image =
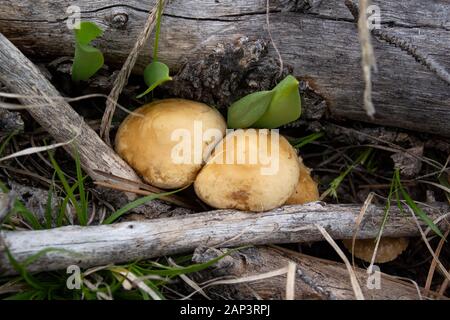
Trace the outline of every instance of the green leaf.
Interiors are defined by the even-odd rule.
[[[24,218],[28,224],[30,224],[33,229],[36,230],[43,229],[38,220],[32,212],[26,208],[26,206],[19,200],[17,198],[14,204],[14,212],[18,214]]]
[[[271,91],[260,91],[248,95],[233,103],[228,109],[227,120],[229,128],[246,128],[252,126],[258,119],[262,117],[269,107],[273,97],[274,93]]]
[[[173,191],[163,193],[155,194],[151,194],[147,196],[139,198],[129,203],[111,215],[111,216],[104,220],[103,224],[110,224],[119,218],[124,214],[129,211],[137,207],[155,199],[173,194],[183,189],[182,187],[182,189],[178,189]]]
[[[57,175],[63,186],[64,190],[68,197],[74,207],[78,220],[81,225],[87,225],[87,213],[83,211],[82,202],[79,202],[76,198],[74,192],[76,188],[70,186],[66,178],[64,173],[54,158],[53,154],[50,151],[48,154],[53,167]],[[79,189],[80,187],[79,182],[75,182]],[[84,178],[81,178],[80,183],[83,183]]]
[[[146,91],[136,97],[141,98],[153,90],[158,86],[167,81],[173,80],[169,75],[169,67],[165,64],[158,61],[154,61],[147,66],[144,71],[144,80],[148,87]]]
[[[77,42],[81,44],[85,44],[86,45],[97,38],[102,35],[103,31],[102,29],[98,27],[95,23],[86,21],[80,23],[80,27],[77,29],[75,29],[75,37]]]
[[[403,187],[400,181],[400,175],[398,170],[396,170],[396,178],[398,181],[398,186],[399,190],[403,197],[407,205],[413,210],[414,214],[415,214],[425,222],[430,228],[432,230],[438,235],[442,238],[445,238],[442,233],[433,221],[421,208],[417,206],[415,202],[409,195]]]
[[[5,252],[10,264],[20,275],[27,283],[29,285],[35,289],[42,290],[44,289],[40,283],[30,274],[28,272],[24,266],[14,258],[12,254],[7,246],[5,246],[4,249]]]
[[[301,101],[298,89],[298,82],[296,78],[290,75],[289,75],[284,79],[273,89],[274,95],[268,109],[253,125],[253,126],[261,128],[276,128],[293,121],[297,120],[301,114]]]
[[[72,67],[72,78],[75,82],[88,80],[92,76],[102,67],[104,63],[104,59],[101,51],[93,47],[88,45],[76,44],[74,61]]]
[[[100,50],[91,46],[90,42],[102,34],[102,30],[92,22],[80,22],[80,29],[75,29],[75,52],[74,61],[72,67],[72,80],[76,82],[81,80],[86,81],[98,71],[104,65],[104,57]]]
[[[296,139],[290,142],[293,146],[295,148],[300,148],[324,136],[324,133],[322,132],[317,132],[301,138]]]

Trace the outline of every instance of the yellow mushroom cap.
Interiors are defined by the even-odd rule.
[[[193,182],[203,163],[203,154],[208,146],[213,143],[214,145],[225,135],[226,125],[221,113],[205,104],[182,99],[164,99],[142,106],[133,112],[139,115],[130,114],[122,123],[117,133],[115,143],[116,151],[126,161],[149,183],[160,188],[177,188],[186,186]],[[182,161],[174,156],[174,152],[181,142],[189,143],[191,153],[188,161]],[[214,140],[210,135],[203,140],[203,136],[208,129],[214,129],[220,136]],[[187,134],[186,141],[182,141],[180,134]]]
[[[396,238],[382,237],[377,250],[377,254],[375,259],[375,263],[384,263],[389,262],[397,258],[407,247],[409,243],[409,238]],[[355,241],[354,252],[354,256],[367,262],[371,262],[372,257],[376,244],[375,239],[359,239]],[[351,253],[352,247],[352,239],[347,239],[342,241],[344,245]]]
[[[225,208],[259,212],[269,210],[283,205],[295,189],[299,178],[299,164],[295,150],[285,138],[274,132],[264,129],[239,129],[227,135],[215,148],[210,158],[198,175],[194,183],[195,190],[198,197],[211,206],[217,208]]]
[[[300,172],[298,183],[294,192],[286,202],[287,205],[302,204],[319,200],[319,192],[317,184],[313,179],[310,174],[311,170],[304,165],[302,160],[303,159],[299,158],[299,162]]]

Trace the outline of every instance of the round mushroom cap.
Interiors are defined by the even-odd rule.
[[[286,202],[287,205],[302,204],[310,202],[318,201],[320,197],[319,196],[319,192],[317,183],[313,179],[310,174],[310,169],[304,165],[302,160],[303,159],[299,158],[299,162],[300,174],[299,178],[298,183],[294,192],[289,198]]]
[[[269,210],[283,205],[294,191],[299,179],[299,164],[296,152],[286,139],[276,132],[265,129],[239,129],[229,134],[217,145],[208,161],[198,175],[194,183],[195,191],[199,198],[209,205],[215,208],[224,208],[258,212]]]
[[[218,111],[202,103],[181,99],[164,99],[147,104],[137,109],[122,122],[117,133],[115,142],[116,152],[149,183],[157,187],[170,189],[183,187],[192,183],[204,162],[204,154],[209,148],[213,148],[223,137],[226,131],[226,122]]]
[[[384,263],[392,261],[398,257],[408,246],[409,242],[409,238],[396,238],[382,237],[380,241],[375,259],[375,263]],[[373,253],[376,245],[375,239],[359,239],[355,241],[354,252],[354,256],[360,259],[370,263],[372,258]],[[352,239],[344,239],[343,242],[344,245],[351,253],[352,249]]]

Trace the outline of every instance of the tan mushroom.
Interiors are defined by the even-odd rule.
[[[305,166],[301,158],[299,158],[300,172],[299,179],[298,183],[294,192],[286,202],[287,205],[302,204],[319,200],[319,193],[317,183],[313,179],[310,174],[311,169]]]
[[[130,114],[123,122],[118,130],[115,142],[118,154],[130,164],[148,183],[161,188],[177,188],[186,186],[193,182],[203,163],[203,154],[209,145],[216,144],[226,133],[226,124],[221,114],[216,110],[202,103],[181,99],[164,99],[143,106],[134,111],[138,115]],[[190,151],[190,156],[184,162],[174,158],[176,149],[180,142],[178,133],[187,135]],[[205,139],[202,138],[212,128],[216,134],[215,138],[210,135]],[[198,145],[198,139],[201,139]]]
[[[241,129],[229,134],[216,146],[210,158],[198,175],[194,183],[196,194],[206,203],[215,208],[224,208],[244,210],[259,212],[269,210],[283,205],[294,191],[298,182],[300,170],[296,152],[285,138],[273,132],[263,129]]]
[[[375,258],[375,263],[384,263],[392,261],[398,257],[407,247],[409,243],[409,238],[396,238],[382,237],[377,250],[377,254]],[[354,256],[358,258],[367,262],[371,262],[376,243],[374,239],[359,239],[355,241],[354,252]],[[344,245],[351,253],[352,249],[352,239],[347,239],[342,241]]]

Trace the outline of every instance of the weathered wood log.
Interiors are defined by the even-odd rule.
[[[73,155],[74,145],[80,157],[80,161],[83,168],[95,181],[110,181],[107,175],[98,173],[101,172],[123,178],[120,183],[126,190],[128,186],[124,179],[140,183],[141,181],[132,168],[107,145],[100,138],[97,134],[83,119],[60,95],[54,86],[50,83],[36,66],[26,57],[6,38],[0,32],[0,79],[12,92],[25,96],[33,96],[34,98],[25,98],[19,99],[24,105],[33,106],[26,109],[38,123],[58,142],[65,142],[73,140],[72,144],[65,147],[68,152]],[[170,207],[157,200],[144,205],[145,209],[154,214],[158,214],[171,211]],[[125,199],[133,198],[135,194],[120,194],[116,193],[110,199],[117,206],[123,206]],[[180,203],[175,196],[167,196],[164,200]],[[154,188],[153,192],[158,192],[158,189]],[[137,187],[132,185],[132,189]]]
[[[332,116],[365,121],[450,136],[450,91],[448,81],[450,62],[448,55],[450,48],[450,6],[444,1],[396,0],[380,0],[371,2],[380,7],[381,28],[374,31],[372,40],[379,72],[373,75],[373,97],[376,113],[374,121],[368,118],[362,108],[363,84],[360,62],[360,52],[356,22],[349,8],[354,1],[333,0],[329,1],[300,1],[278,0],[270,2],[270,16],[273,38],[280,51],[285,63],[293,66],[295,76],[307,80],[315,92],[325,98]],[[94,21],[105,29],[104,36],[95,43],[104,53],[108,62],[120,65],[125,60],[143,26],[149,10],[154,4],[155,0],[131,1],[114,0],[100,1],[80,0],[76,1],[36,0],[12,1],[0,0],[0,30],[28,55],[47,58],[64,55],[73,55],[73,32],[66,27],[67,16],[66,9],[71,5],[80,6],[82,19]],[[196,60],[201,55],[209,53],[219,43],[226,43],[244,35],[254,38],[268,39],[266,27],[266,0],[236,1],[215,1],[182,0],[170,2],[167,6],[162,27],[159,57],[175,71],[187,60]],[[135,71],[139,72],[151,60],[150,42],[148,48],[142,52]]]
[[[198,274],[198,280],[202,282],[219,277],[225,277],[232,279],[256,276],[286,267],[290,261],[295,262],[296,266],[295,281],[295,299],[302,300],[306,299],[323,300],[351,300],[355,298],[348,271],[343,263],[318,258],[276,247],[254,247],[239,251],[223,258],[211,268]],[[415,286],[378,271],[370,273],[360,268],[355,268],[355,273],[365,299],[370,300],[398,300],[427,298],[422,296],[424,292],[420,288],[420,294]],[[239,284],[212,286],[206,289],[211,297],[219,296],[231,299],[254,299],[258,297],[265,300],[276,299],[285,299],[286,283],[286,274]],[[225,250],[199,248],[194,254],[193,260],[199,263],[206,262],[223,254]],[[433,293],[430,298],[436,297]]]
[[[145,221],[117,223],[109,225],[86,227],[70,226],[47,230],[32,231],[2,232],[3,239],[14,257],[21,262],[47,248],[65,249],[47,252],[35,262],[28,266],[31,273],[46,270],[63,269],[73,264],[85,267],[143,259],[192,251],[199,246],[220,246],[227,247],[248,244],[295,243],[302,242],[319,241],[324,238],[314,225],[322,225],[334,239],[352,238],[355,231],[355,222],[360,212],[360,205],[336,205],[317,202],[301,206],[285,206],[265,213],[252,213],[229,210],[221,210]],[[383,236],[392,237],[414,236],[420,234],[413,218],[403,214],[397,209],[392,208],[383,232]],[[360,225],[358,238],[376,238],[384,216],[384,207],[369,206]],[[442,204],[434,208],[422,207],[433,220],[449,212],[449,205]],[[0,269],[8,274],[14,273],[5,254],[0,252]],[[442,230],[447,230],[448,224],[440,223]]]
[[[95,170],[105,171],[114,175],[136,181],[141,181],[132,169],[109,147],[101,140],[95,131],[86,124],[81,116],[73,110],[71,106],[62,99],[55,101],[60,95],[54,86],[50,83],[36,66],[28,59],[6,38],[0,32],[0,79],[13,93],[35,97],[34,99],[24,98],[19,100],[25,105],[39,104],[44,106],[28,108],[28,111],[39,124],[43,127],[59,142],[66,142],[74,139],[74,143],[77,148],[82,166],[92,178],[104,181],[104,177],[97,175]],[[65,146],[69,154],[74,152],[73,146]],[[37,95],[46,98],[36,98]]]

